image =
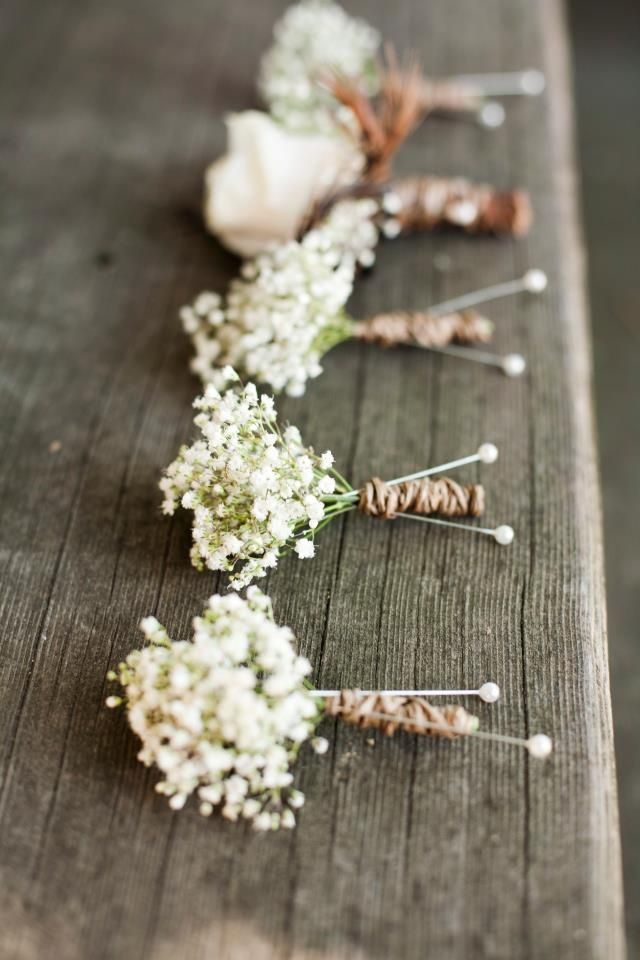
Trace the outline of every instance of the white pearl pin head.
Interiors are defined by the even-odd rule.
[[[494,101],[490,101],[482,106],[479,115],[480,122],[485,127],[492,129],[500,127],[504,123],[505,117],[505,110],[502,105]]]
[[[552,753],[553,745],[551,738],[544,734],[536,734],[530,738],[526,743],[529,754],[536,759],[545,759]]]
[[[531,269],[525,273],[523,280],[526,290],[531,293],[541,293],[546,289],[548,282],[547,276],[542,270],[536,269]]]
[[[390,215],[396,215],[402,210],[402,201],[399,195],[391,190],[383,194],[382,203],[383,210]]]
[[[483,443],[478,449],[478,456],[481,462],[487,464],[492,464],[496,462],[498,458],[498,449],[493,443]]]
[[[522,375],[526,369],[526,362],[523,356],[519,354],[507,354],[502,360],[501,366],[504,373],[511,378],[516,378]]]
[[[497,683],[491,682],[486,682],[478,689],[478,697],[486,703],[496,703],[500,696],[500,689]]]
[[[508,525],[499,525],[493,532],[494,538],[499,545],[510,545],[514,539],[514,531],[512,527]]]
[[[546,83],[545,76],[542,71],[535,69],[527,70],[522,73],[520,82],[522,93],[528,96],[535,96],[539,95],[544,91]]]

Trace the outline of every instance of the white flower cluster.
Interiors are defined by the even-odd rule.
[[[380,33],[364,21],[349,16],[343,8],[330,0],[303,0],[289,8],[274,29],[275,42],[262,59],[259,81],[259,89],[273,116],[289,128],[328,131],[335,127],[335,115],[342,112],[336,101],[317,82],[318,74],[329,68],[344,76],[357,79],[367,94],[375,93],[379,84],[375,59],[381,43]]]
[[[371,267],[375,261],[375,249],[381,236],[377,221],[381,212],[381,202],[375,198],[342,199],[331,207],[320,228],[331,244],[342,252],[343,258],[351,257],[364,269]]]
[[[204,381],[220,388],[225,379],[220,369],[229,364],[245,377],[268,385],[274,391],[300,397],[304,392],[307,380],[322,373],[321,359],[328,350],[351,336],[353,322],[343,310],[352,290],[355,268],[353,254],[346,255],[337,240],[349,236],[346,220],[336,216],[328,227],[310,231],[301,242],[294,241],[279,246],[243,266],[241,276],[232,282],[224,306],[217,294],[202,293],[191,307],[182,308],[181,315],[184,328],[191,337],[195,352],[191,368]]]
[[[331,467],[333,457],[329,451],[318,457],[312,449],[303,446],[299,431],[293,425],[281,432],[277,424],[273,399],[265,395],[259,396],[254,385],[250,383],[239,390],[228,389],[222,396],[212,384],[193,405],[200,411],[194,421],[202,433],[202,439],[182,448],[178,457],[168,468],[159,485],[164,493],[163,511],[171,516],[180,505],[193,511],[191,560],[195,567],[231,573],[231,585],[238,590],[276,565],[280,554],[294,550],[300,559],[314,556],[313,533],[325,516],[324,497],[334,493],[337,483]],[[225,370],[226,379],[238,379],[233,370]]]
[[[303,805],[304,795],[292,787],[291,767],[303,742],[313,735],[320,715],[321,703],[304,681],[310,670],[309,662],[295,653],[293,632],[274,623],[270,600],[256,588],[251,588],[245,601],[235,594],[211,597],[202,616],[193,620],[193,640],[185,642],[170,641],[166,631],[153,616],[142,621],[141,627],[150,645],[131,653],[111,679],[118,679],[124,688],[129,723],[142,742],[139,759],[148,766],[155,764],[164,776],[155,789],[168,797],[171,808],[181,809],[190,795],[197,793],[202,815],[210,815],[217,806],[228,820],[246,819],[259,831],[295,826],[294,810]],[[119,706],[123,699],[114,696],[107,699],[108,706]]]

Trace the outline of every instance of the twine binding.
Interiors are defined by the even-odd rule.
[[[400,513],[412,513],[422,515],[436,514],[446,517],[480,517],[484,511],[484,487],[479,484],[462,485],[448,477],[434,478],[428,477],[396,484],[389,485],[375,476],[361,487],[358,506],[361,511],[370,516],[388,520],[392,519]]]
[[[422,698],[408,697],[391,697],[378,694],[363,694],[356,690],[344,690],[338,696],[327,699],[325,705],[325,715],[339,718],[344,722],[363,728],[379,730],[390,737],[399,729],[415,734],[452,739],[474,732],[477,726],[477,718],[458,705],[434,706]],[[432,723],[436,726],[425,726]]]
[[[452,343],[469,344],[486,343],[490,341],[493,328],[492,323],[475,310],[466,310],[439,316],[426,312],[395,311],[377,315],[356,324],[355,336],[362,341],[388,347],[404,344],[417,344],[426,348],[435,347],[442,347]]]
[[[528,194],[523,190],[500,191],[487,184],[477,184],[461,178],[447,178],[428,176],[407,177],[394,181],[391,188],[398,201],[399,211],[393,215],[402,232],[429,230],[444,224],[453,224],[470,233],[484,233],[507,234],[520,236],[528,232],[532,219],[531,203]]]
[[[449,80],[436,80],[423,77],[420,90],[421,104],[426,112],[456,113],[463,112],[477,112],[482,102],[482,97],[468,86],[457,81]]]

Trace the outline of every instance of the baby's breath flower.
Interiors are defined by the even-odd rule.
[[[260,71],[259,89],[273,116],[288,127],[299,130],[331,130],[334,125],[333,117],[341,112],[337,101],[317,83],[318,74],[329,69],[346,77],[357,79],[367,94],[375,93],[379,84],[375,61],[381,41],[379,32],[362,20],[351,17],[333,0],[302,0],[287,10],[274,29],[274,43],[263,58]]]
[[[313,541],[305,538],[297,541],[294,548],[299,558],[312,558],[315,553],[315,547]]]
[[[220,387],[228,382],[227,371],[219,369],[231,363],[246,379],[255,379],[268,385],[276,392],[285,391],[294,397],[304,393],[307,380],[322,373],[321,358],[330,348],[352,336],[353,321],[343,310],[352,290],[355,268],[353,255],[345,253],[335,242],[331,230],[320,229],[309,232],[302,242],[289,242],[244,264],[241,277],[232,281],[223,310],[218,300],[208,300],[212,295],[200,295],[192,307],[184,308],[181,315],[186,332],[190,335],[195,351],[192,368],[204,382]]]
[[[258,831],[295,826],[294,811],[304,803],[304,796],[292,786],[290,769],[303,742],[312,737],[320,716],[322,703],[304,681],[311,669],[307,660],[296,654],[290,629],[275,625],[269,598],[253,586],[244,600],[236,595],[211,597],[203,615],[194,619],[191,642],[172,641],[154,618],[147,618],[140,624],[150,646],[131,653],[118,669],[130,725],[142,742],[140,758],[147,766],[155,764],[163,775],[155,790],[168,797],[171,808],[179,811],[193,793],[199,798],[201,815],[209,816],[217,806],[228,820],[248,819]],[[108,697],[107,705],[114,708],[124,701],[119,697]]]
[[[328,350],[352,336],[354,322],[345,311],[345,305],[352,291],[356,262],[370,267],[379,233],[373,219],[379,207],[377,200],[367,199],[341,201],[335,205],[320,226],[308,232],[302,241],[286,243],[244,265],[241,277],[233,280],[224,306],[217,295],[207,292],[200,294],[192,306],[183,308],[181,316],[185,331],[191,338],[195,353],[191,368],[203,381],[219,387],[229,381],[228,369],[219,369],[230,363],[246,377],[267,384],[276,392],[284,391],[293,397],[303,394],[308,380],[322,373],[321,359]]]
[[[332,244],[341,251],[344,258],[351,257],[363,268],[370,268],[375,261],[375,251],[380,235],[378,224],[382,208],[380,200],[372,197],[341,200],[333,204],[317,230]]]
[[[327,509],[332,517],[337,509],[334,491],[346,492],[347,488],[330,469],[333,459],[329,451],[320,456],[303,444],[299,432],[294,426],[280,432],[273,404],[258,396],[255,386],[251,383],[239,389],[228,390],[222,396],[212,384],[194,404],[198,412],[195,421],[203,437],[183,449],[159,483],[164,494],[163,511],[172,515],[180,505],[193,511],[191,557],[195,567],[231,573],[231,586],[240,589],[275,565],[279,556],[294,549],[300,559],[314,555],[313,533],[327,517]],[[163,638],[163,629],[151,618],[147,618],[145,629]]]

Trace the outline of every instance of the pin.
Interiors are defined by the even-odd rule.
[[[433,351],[449,356],[472,361],[499,369],[507,376],[511,378],[519,378],[526,370],[526,360],[522,355],[516,353],[500,355],[459,346],[452,345],[445,347],[429,347]]]
[[[500,696],[500,688],[496,683],[488,681],[483,684],[477,689],[457,689],[448,690],[440,689],[410,690],[359,690],[358,692],[363,696],[400,697],[429,697],[452,696],[476,696],[486,703],[496,703]],[[338,689],[332,690],[314,690],[314,694],[324,699],[341,696],[342,691]]]
[[[546,84],[544,73],[536,69],[527,69],[522,71],[457,75],[451,80],[482,96],[494,96],[499,97],[524,95],[533,97],[539,95],[544,91]]]
[[[506,114],[503,105],[489,97],[538,96],[545,88],[545,77],[541,71],[530,69],[521,71],[496,73],[459,75],[440,79],[424,77],[422,85],[422,93],[425,109],[429,112],[443,113],[452,115],[469,114],[482,125],[488,128],[497,128],[503,124]]]
[[[530,269],[520,278],[483,288],[440,303],[430,308],[429,313],[436,316],[442,316],[450,313],[459,312],[480,304],[525,292],[535,295],[541,293],[546,289],[548,281],[545,273],[538,269]],[[502,355],[456,345],[445,346],[432,346],[428,348],[442,354],[469,360],[498,368],[510,378],[516,378],[522,375],[526,369],[525,357],[517,353]]]
[[[503,106],[495,100],[486,100],[487,97],[538,96],[545,89],[545,78],[542,72],[534,69],[508,73],[465,75],[456,77],[453,81],[468,91],[468,96],[478,98],[481,102],[476,114],[478,122],[483,126],[490,129],[498,128],[504,123],[506,112]]]
[[[545,290],[548,282],[546,274],[542,270],[536,269],[529,269],[522,277],[496,284],[461,295],[431,306],[429,312],[437,316],[461,311],[480,304],[525,292],[533,294],[539,294]]]
[[[492,464],[497,461],[499,454],[497,446],[492,443],[483,443],[475,453],[443,464],[435,467],[431,467],[417,472],[387,481],[387,486],[395,485],[423,478],[432,475],[459,468],[473,463],[480,462],[487,464]]]
[[[495,528],[474,527],[452,521],[445,520],[435,517],[421,516],[413,514],[398,514],[403,518],[464,530],[490,536],[500,545],[509,545],[513,542],[515,534],[513,528],[508,525],[500,525]]]
[[[497,743],[502,743],[522,747],[527,750],[530,755],[536,759],[547,759],[552,752],[554,746],[551,738],[544,734],[536,734],[528,738],[523,738],[474,729],[465,731],[462,735],[455,727],[448,724],[438,723],[428,721],[400,718],[391,714],[373,712],[367,715],[374,719],[414,727],[421,727],[427,730],[473,737]]]

